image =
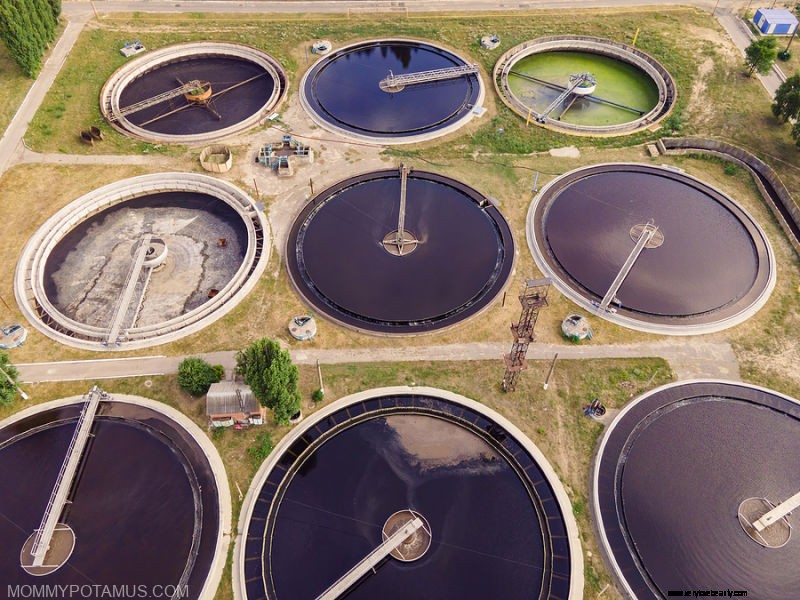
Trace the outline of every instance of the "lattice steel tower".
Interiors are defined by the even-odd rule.
[[[527,368],[526,355],[529,344],[535,341],[534,329],[540,309],[548,305],[547,295],[551,280],[547,278],[532,280],[526,280],[519,298],[523,310],[517,323],[511,325],[511,330],[514,335],[514,341],[510,352],[504,356],[506,368],[502,383],[504,392],[515,390],[517,380],[521,371]]]

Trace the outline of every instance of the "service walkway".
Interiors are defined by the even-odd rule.
[[[694,339],[674,339],[636,344],[606,345],[591,344],[581,345],[531,344],[527,356],[528,360],[550,360],[558,352],[560,360],[618,358],[661,357],[669,362],[678,379],[705,377],[740,380],[738,361],[730,344],[719,342],[706,342]],[[502,373],[502,357],[511,344],[492,342],[443,345],[344,349],[298,349],[290,351],[293,362],[304,365],[356,363],[377,362],[492,360],[498,361],[498,378]],[[96,380],[174,374],[184,357],[150,356],[146,357],[106,358],[93,360],[16,364],[22,382],[27,383],[58,381]],[[229,373],[235,366],[235,351],[199,354],[212,364],[222,364]]]

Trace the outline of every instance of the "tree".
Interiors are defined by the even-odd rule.
[[[203,359],[196,357],[190,357],[183,360],[178,367],[178,382],[181,387],[194,396],[200,396],[207,393],[211,384],[219,382],[224,375],[224,367],[217,365],[213,366]]]
[[[799,121],[794,124],[794,125],[792,129],[792,135],[796,142],[796,144],[800,149],[800,121]]]
[[[10,54],[27,76],[34,77],[41,68],[42,57],[49,44],[53,41],[61,9],[60,0],[8,0],[4,0],[0,5],[0,38],[5,44]]]
[[[17,387],[19,374],[17,370],[11,363],[7,353],[0,351],[0,368],[5,374],[0,373],[0,405],[9,405],[14,399],[17,393]]]
[[[291,361],[288,351],[281,350],[278,343],[268,338],[262,338],[236,354],[237,369],[262,405],[272,410],[276,421],[281,424],[287,424],[290,418],[299,412],[301,399],[297,384],[298,380],[298,369]]]
[[[775,97],[775,101],[771,106],[774,116],[784,123],[790,119],[798,119],[800,116],[800,72],[790,77],[778,87]]]
[[[776,38],[772,36],[767,36],[754,41],[745,49],[746,59],[746,64],[750,69],[748,75],[751,77],[756,70],[761,74],[765,74],[769,72],[777,56],[777,42]]]

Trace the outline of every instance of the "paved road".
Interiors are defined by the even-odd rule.
[[[730,344],[705,342],[698,340],[669,339],[656,342],[626,345],[594,345],[568,346],[544,344],[533,344],[528,351],[529,360],[550,360],[557,351],[560,359],[662,357],[668,361],[679,379],[705,377],[739,379],[738,362]],[[312,365],[318,361],[322,364],[411,361],[497,360],[500,371],[502,355],[509,350],[509,343],[470,343],[464,344],[402,347],[394,348],[321,349],[298,349],[289,351],[295,364]],[[175,374],[182,357],[157,356],[128,358],[106,358],[96,360],[17,364],[21,380],[26,383],[57,381],[91,380]],[[213,364],[222,364],[230,375],[235,365],[235,352],[217,352],[198,355]]]

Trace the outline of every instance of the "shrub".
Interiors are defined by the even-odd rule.
[[[315,390],[314,390],[311,396],[313,402],[317,403],[322,401],[324,398],[324,391],[321,389],[317,389]]]
[[[11,364],[7,353],[0,351],[0,367],[5,374],[0,373],[0,405],[9,405],[13,401],[17,394],[18,370]]]
[[[211,366],[207,361],[197,357],[190,357],[183,360],[178,367],[178,382],[182,389],[194,396],[201,396],[207,393],[211,384],[220,381],[224,375],[224,367],[220,365]]]
[[[253,445],[248,450],[248,454],[255,464],[261,464],[266,459],[273,449],[273,445],[270,434],[267,430],[263,432],[259,433]]]

